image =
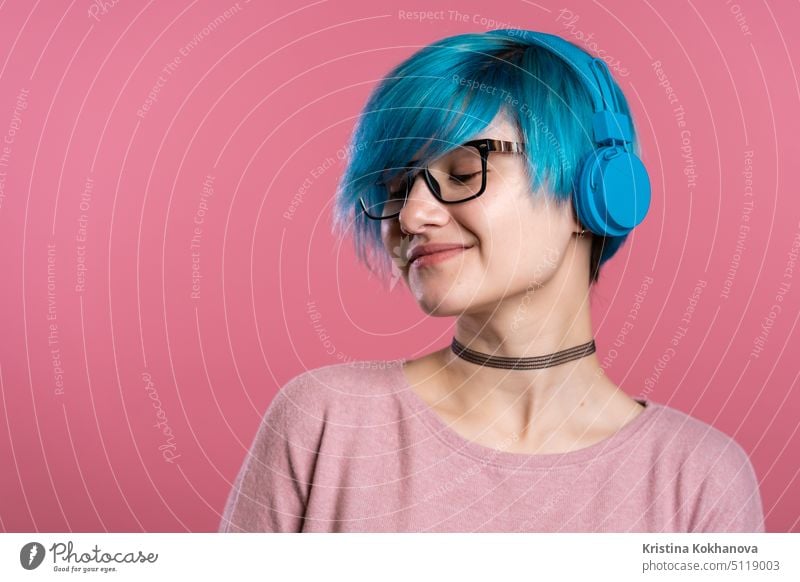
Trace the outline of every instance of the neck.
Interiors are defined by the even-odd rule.
[[[438,353],[441,368],[453,390],[452,396],[463,411],[478,406],[499,411],[515,409],[526,419],[541,417],[551,412],[556,418],[585,400],[594,386],[609,386],[595,353],[567,362],[540,369],[513,370],[477,365],[456,355],[449,346]],[[556,285],[545,286],[533,292],[534,297],[521,297],[516,300],[504,299],[502,303],[460,315],[454,331],[457,340],[472,350],[493,356],[518,358],[544,356],[583,344],[593,338],[587,293],[571,297],[568,293],[550,291]],[[547,297],[554,292],[558,297]]]

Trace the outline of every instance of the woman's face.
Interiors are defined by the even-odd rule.
[[[579,228],[572,216],[571,203],[560,208],[540,192],[535,200],[524,172],[525,159],[521,154],[490,152],[488,160],[486,191],[478,198],[457,204],[443,204],[429,191],[422,174],[417,174],[405,205],[397,218],[382,221],[382,240],[393,262],[421,307],[428,314],[445,316],[492,308],[500,302],[526,293],[547,283],[561,267],[573,234]],[[489,138],[521,142],[516,126],[502,112],[476,139]],[[462,248],[429,255],[425,258],[409,261],[410,253],[420,245],[453,244]],[[588,269],[588,264],[565,267]],[[437,160],[429,165],[432,170],[437,169]]]

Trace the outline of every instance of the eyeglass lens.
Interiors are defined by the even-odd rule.
[[[479,149],[473,146],[460,146],[436,160],[427,169],[419,167],[409,167],[400,172],[386,183],[387,193],[386,201],[367,208],[370,215],[387,217],[398,214],[401,210],[415,180],[420,177],[426,181],[429,188],[436,197],[447,202],[455,202],[469,198],[478,194],[485,183],[485,167]]]

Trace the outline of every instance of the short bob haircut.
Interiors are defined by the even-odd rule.
[[[391,266],[391,258],[381,240],[381,222],[364,216],[357,202],[360,195],[370,204],[382,202],[387,193],[377,182],[385,170],[400,169],[421,149],[420,163],[425,164],[474,137],[489,125],[501,108],[505,108],[526,146],[526,174],[533,194],[542,191],[556,204],[563,205],[570,200],[581,159],[595,148],[592,135],[593,102],[590,93],[576,72],[557,55],[526,39],[531,33],[525,30],[505,29],[479,33],[467,33],[444,38],[423,48],[395,67],[372,92],[353,133],[349,147],[350,157],[339,183],[333,213],[335,233],[345,233],[352,225],[357,258],[383,279]],[[589,268],[590,286],[598,281],[600,267],[615,254],[628,236],[604,237],[594,234]],[[624,95],[615,81],[613,87],[621,112],[632,118]],[[632,126],[634,151],[638,153],[635,128]]]

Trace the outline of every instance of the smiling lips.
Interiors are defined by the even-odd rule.
[[[417,268],[438,263],[448,259],[472,247],[459,244],[446,244],[440,243],[438,244],[433,244],[417,246],[409,253],[410,266]]]

